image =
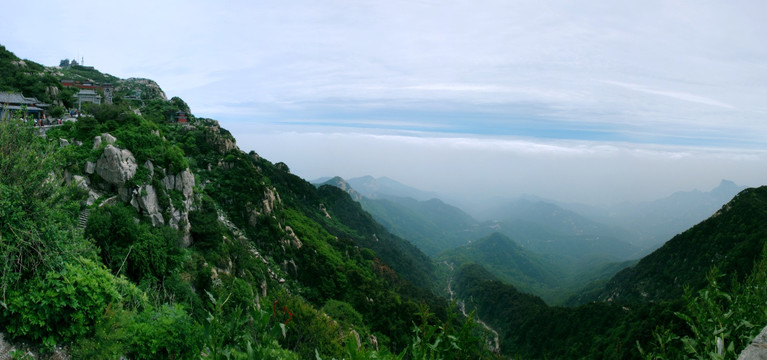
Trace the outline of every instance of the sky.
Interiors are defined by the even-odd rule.
[[[5,15],[0,23],[0,43],[20,57],[53,67],[66,57],[122,78],[143,77],[157,81],[167,95],[184,98],[196,116],[214,118],[233,133],[240,148],[289,165],[292,172],[309,180],[325,176],[386,176],[415,187],[444,194],[478,197],[512,197],[529,194],[565,201],[599,204],[656,199],[681,190],[711,190],[724,178],[749,187],[767,183],[767,1],[485,1],[477,0],[301,1],[86,1],[69,2],[33,0],[2,5]]]

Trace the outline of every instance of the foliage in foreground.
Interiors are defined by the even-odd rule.
[[[706,287],[696,292],[686,288],[684,299],[686,304],[685,310],[675,313],[685,324],[684,332],[675,331],[666,326],[659,326],[653,334],[654,341],[646,350],[637,344],[642,355],[647,359],[689,358],[696,359],[735,359],[738,355],[767,324],[767,254],[767,244],[762,252],[761,260],[754,267],[753,273],[742,283],[733,282],[730,292],[724,291],[720,280],[724,277],[715,266],[707,275],[708,283]]]

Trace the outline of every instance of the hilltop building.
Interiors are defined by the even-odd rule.
[[[187,121],[188,121],[186,112],[181,111],[177,111],[175,114],[175,119],[177,123],[187,123]]]
[[[78,110],[83,102],[89,102],[97,104],[101,104],[102,97],[95,92],[99,90],[103,91],[104,95],[103,99],[105,104],[112,104],[114,89],[113,85],[109,83],[102,84],[90,82],[84,82],[73,80],[60,80],[63,87],[75,87],[81,90],[79,93],[74,95],[78,100]]]
[[[22,93],[0,92],[0,105],[3,109],[0,109],[0,119],[3,119],[20,110],[25,109],[27,115],[29,115],[35,119],[40,119],[43,115],[45,110],[49,105],[41,102],[35,98],[24,97]]]

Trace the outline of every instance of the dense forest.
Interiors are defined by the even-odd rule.
[[[44,66],[20,59],[0,46],[0,90],[20,92],[63,108],[71,107],[73,90],[61,86],[62,78],[114,83],[117,95],[140,94],[141,99],[84,107],[84,115],[74,121],[41,130],[22,120],[22,111],[0,120],[0,257],[0,330],[6,340],[45,355],[65,353],[73,358],[134,359],[332,359],[653,358],[733,358],[767,322],[765,236],[767,188],[745,190],[713,217],[674,238],[665,245],[604,283],[593,284],[569,302],[574,307],[554,307],[510,284],[541,282],[554,289],[559,283],[542,258],[528,254],[511,238],[496,233],[476,240],[471,247],[435,262],[405,238],[392,234],[346,192],[332,185],[315,186],[291,173],[288,164],[273,163],[254,152],[240,151],[233,136],[214,120],[190,116],[187,124],[171,121],[175,112],[192,110],[181,98],[168,98],[153,82],[137,79],[122,80],[90,68]],[[417,212],[419,204],[377,202],[378,206]],[[480,320],[498,333],[500,352],[489,344],[495,334],[475,320]],[[455,210],[433,201],[429,205],[455,217]],[[446,227],[434,218],[428,228]],[[509,260],[521,266],[509,269]]]

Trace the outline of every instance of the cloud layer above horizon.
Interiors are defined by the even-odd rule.
[[[487,158],[488,166],[458,171],[497,179],[498,194],[512,178],[490,166],[506,159],[527,159],[516,164],[530,174],[527,182],[515,181],[517,191],[556,192],[557,184],[538,190],[528,183],[557,176],[563,164],[572,165],[572,178],[597,190],[608,182],[588,177],[596,171],[624,171],[614,164],[632,164],[648,183],[665,170],[664,154],[675,160],[680,176],[693,186],[705,186],[724,177],[742,182],[764,183],[767,168],[763,151],[767,150],[767,27],[765,2],[648,1],[634,4],[610,1],[569,2],[467,1],[332,1],[228,2],[189,1],[112,3],[85,1],[74,4],[35,1],[8,4],[8,13],[22,13],[31,6],[38,9],[33,21],[14,16],[1,23],[2,44],[18,55],[50,66],[65,58],[84,58],[87,64],[120,77],[146,77],[156,80],[170,96],[179,96],[189,103],[195,115],[216,118],[234,133],[243,149],[272,154],[302,176],[352,174],[358,157],[389,171],[381,174],[401,179],[414,169],[385,163],[387,156],[407,148],[418,166],[445,161],[437,156]],[[270,149],[258,148],[267,140],[250,131],[254,129],[283,141],[270,141]],[[425,175],[418,185],[437,187],[439,179]],[[301,163],[325,163],[329,172],[319,175],[319,169]],[[288,136],[304,140],[294,145]],[[605,178],[621,181],[617,173]]]

